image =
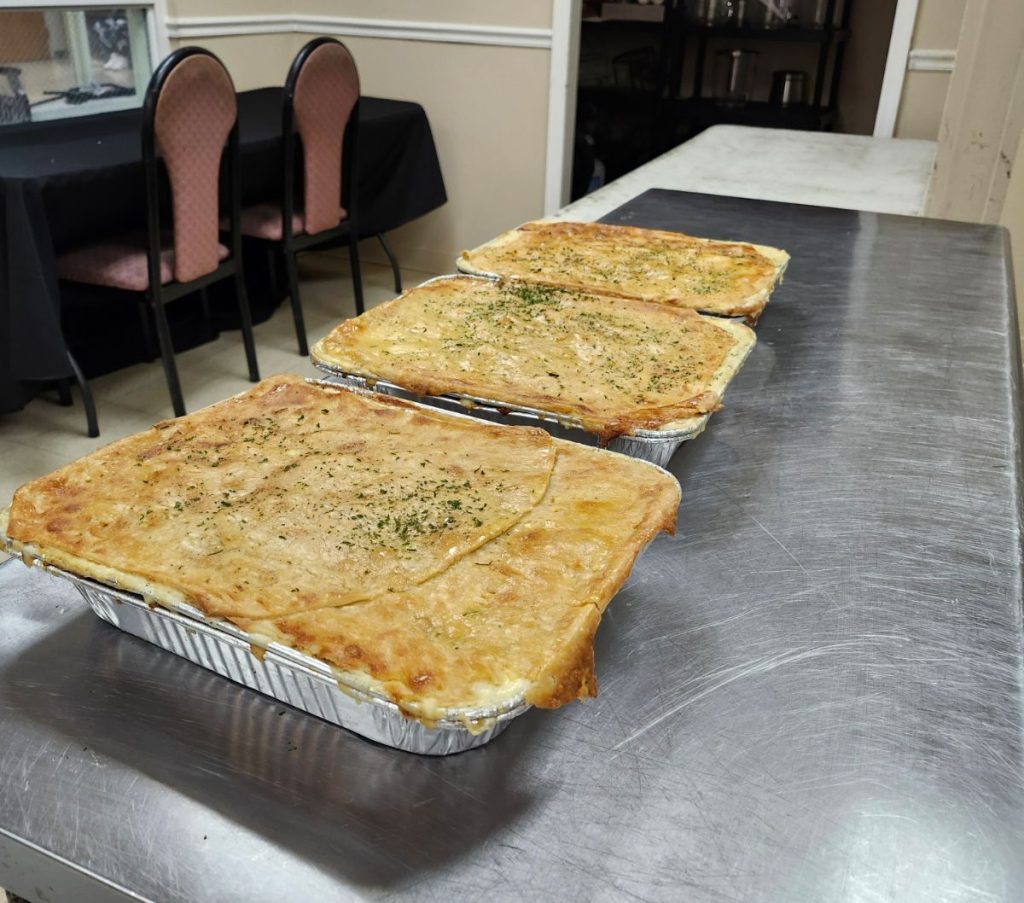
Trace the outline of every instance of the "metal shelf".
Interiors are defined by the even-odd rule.
[[[834,109],[821,108],[808,104],[781,107],[762,101],[749,102],[740,106],[725,105],[713,99],[701,98],[690,98],[671,101],[676,115],[691,117],[699,127],[714,124],[734,124],[812,130],[828,129],[834,122],[836,114]]]
[[[837,120],[836,104],[845,50],[850,36],[850,13],[854,0],[828,0],[825,20],[835,24],[821,28],[790,26],[775,29],[703,25],[686,19],[687,0],[665,0],[665,22],[610,20],[586,23],[597,47],[604,43],[605,36],[616,31],[653,44],[652,63],[628,86],[603,85],[579,86],[578,95],[581,106],[591,117],[592,146],[597,147],[610,179],[629,171],[716,123],[821,131],[835,128]],[[744,44],[804,45],[817,58],[808,78],[806,104],[783,109],[764,101],[729,107],[708,97],[709,57],[727,41]],[[763,80],[755,89],[760,97],[768,96]]]
[[[679,28],[680,34],[704,36],[710,38],[725,37],[746,40],[761,40],[777,42],[823,44],[848,40],[851,32],[846,28],[804,28],[795,26],[770,29],[766,28],[717,26],[704,26],[688,24]]]

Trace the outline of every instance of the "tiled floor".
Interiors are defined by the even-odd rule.
[[[21,411],[0,417],[0,506],[6,505],[15,489],[23,482],[43,474],[119,438],[144,429],[173,414],[159,358],[155,362],[139,364],[91,381],[102,435],[97,440],[86,437],[84,413],[76,391],[74,406],[67,408],[57,405],[55,394],[40,396]],[[223,333],[218,340],[176,355],[187,408],[191,412],[249,387],[240,332],[232,331]],[[303,305],[310,345],[355,311],[346,258],[330,252],[304,255],[299,259]],[[310,376],[317,375],[309,360],[299,357],[289,304],[285,302],[269,320],[254,327],[261,376],[287,372]],[[394,297],[391,271],[387,267],[363,264],[364,297],[368,307]],[[403,271],[404,286],[411,286],[435,274]]]

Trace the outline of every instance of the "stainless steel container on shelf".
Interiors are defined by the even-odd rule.
[[[830,24],[829,19],[829,0],[803,0],[799,9],[800,22],[804,27],[823,28]]]
[[[770,97],[770,102],[774,107],[785,108],[801,105],[806,102],[807,73],[796,70],[778,70],[773,73]]]
[[[724,106],[740,107],[751,101],[756,72],[758,52],[744,49],[724,49],[716,52],[716,89],[715,96],[718,102]]]

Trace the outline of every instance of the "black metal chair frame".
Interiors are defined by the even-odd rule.
[[[142,146],[146,185],[147,221],[147,256],[149,287],[140,300],[142,320],[148,350],[152,347],[146,312],[147,306],[154,315],[162,361],[176,417],[186,414],[165,307],[167,303],[198,291],[201,295],[204,313],[208,315],[205,288],[211,284],[227,278],[234,278],[250,382],[259,381],[259,374],[252,325],[242,266],[240,222],[241,188],[239,157],[239,127],[237,117],[229,133],[226,159],[222,158],[229,188],[230,257],[209,274],[188,282],[161,284],[160,265],[161,246],[160,165],[155,136],[155,120],[157,104],[166,79],[183,60],[195,55],[207,55],[223,66],[215,55],[201,48],[189,47],[175,50],[160,63],[148,86],[143,107]]]
[[[69,348],[65,347],[65,355],[73,374],[73,377],[81,392],[86,416],[88,437],[95,438],[99,436],[98,422],[94,400],[89,386],[84,374]],[[61,378],[56,384],[60,404],[64,406],[71,406],[73,401],[70,389],[70,378]]]
[[[296,255],[301,251],[345,239],[348,244],[352,279],[357,313],[362,315],[364,308],[358,241],[357,156],[359,121],[359,101],[354,105],[344,134],[342,150],[342,196],[339,200],[349,216],[336,227],[310,235],[305,233],[298,235],[291,233],[295,206],[296,144],[298,139],[294,132],[294,104],[297,82],[303,67],[313,51],[326,44],[345,46],[333,38],[319,37],[307,43],[292,62],[285,85],[282,109],[282,133],[284,166],[282,198],[282,237],[280,245],[285,261],[290,299],[300,353],[304,356],[309,354],[298,282]],[[269,246],[268,256],[272,274],[274,270],[273,252],[276,242]]]
[[[391,266],[396,294],[402,293],[402,282],[400,269],[398,261],[383,233],[377,233],[376,236]]]
[[[223,66],[215,55],[201,48],[189,47],[176,50],[162,61],[152,76],[144,98],[141,137],[146,196],[146,251],[149,288],[143,292],[124,292],[136,297],[148,360],[155,358],[150,313],[155,321],[160,353],[175,416],[183,416],[186,411],[174,356],[173,345],[165,308],[166,304],[190,294],[199,293],[205,318],[210,318],[206,290],[209,285],[227,278],[234,277],[249,378],[253,383],[260,379],[242,264],[240,222],[241,196],[238,125],[237,117],[229,133],[226,158],[222,156],[222,176],[226,176],[229,187],[230,256],[211,273],[191,281],[162,284],[160,263],[161,249],[160,158],[156,147],[155,128],[156,107],[164,83],[175,67],[188,57],[199,54],[208,56]],[[99,431],[95,407],[88,382],[68,349],[67,358],[83,397],[90,437],[98,437]],[[71,403],[67,380],[57,383],[61,404]],[[110,291],[125,291],[111,287]]]

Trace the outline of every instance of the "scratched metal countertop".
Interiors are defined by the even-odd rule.
[[[704,436],[682,448],[671,465],[684,487],[678,533],[653,544],[606,615],[597,640],[600,698],[554,712],[531,711],[488,747],[447,759],[425,759],[379,747],[236,686],[98,622],[70,587],[12,562],[0,568],[0,883],[37,901],[148,900],[425,900],[552,901],[1024,901],[1019,371],[1006,236],[999,228],[659,191],[643,194],[608,219],[786,246],[794,259],[758,328],[759,343]]]

